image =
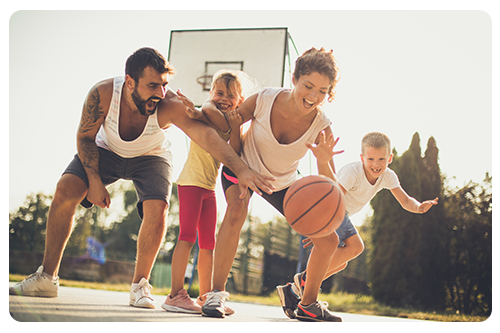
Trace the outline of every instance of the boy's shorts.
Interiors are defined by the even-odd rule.
[[[350,220],[348,214],[346,213],[342,223],[336,231],[339,238],[339,243],[338,247],[341,247],[345,246],[344,240],[358,233],[357,230]],[[273,206],[284,216],[283,203],[286,192],[289,189],[287,188],[280,191],[275,192],[270,195],[264,192],[262,193],[262,197],[267,201]],[[235,175],[231,170],[224,166],[221,175],[224,192],[231,186],[238,184],[237,179]],[[249,189],[251,194],[254,192],[250,189]]]
[[[339,238],[339,243],[338,247],[344,247],[345,245],[344,241],[350,237],[358,233],[357,230],[350,220],[350,219],[347,213],[346,213],[343,221],[339,227],[336,231],[337,234]]]
[[[168,160],[160,156],[142,156],[131,158],[124,158],[107,149],[98,147],[99,155],[99,173],[104,186],[110,185],[120,179],[132,180],[138,197],[138,201],[137,205],[139,216],[143,219],[143,207],[142,203],[146,200],[163,200],[168,203],[170,199],[172,184],[172,167]],[[83,166],[77,154],[62,174],[68,173],[76,175],[89,185],[87,175]],[[94,205],[85,198],[80,204],[86,208],[90,208]]]

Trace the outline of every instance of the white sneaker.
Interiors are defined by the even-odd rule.
[[[27,277],[22,281],[9,288],[9,295],[27,296],[44,297],[58,297],[59,281],[58,277],[55,278],[48,274],[43,272],[44,267],[40,266],[36,272]]]
[[[150,290],[153,288],[145,278],[142,278],[139,283],[133,283],[130,293],[130,300],[129,304],[132,306],[146,308],[150,308],[155,309],[155,300],[151,297]]]

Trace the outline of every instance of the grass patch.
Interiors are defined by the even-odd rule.
[[[487,320],[489,317],[479,316],[470,316],[458,314],[450,312],[439,313],[435,312],[425,312],[414,309],[395,308],[380,304],[373,300],[371,296],[356,294],[350,294],[342,292],[334,292],[329,294],[320,294],[319,300],[328,302],[330,311],[358,314],[395,317],[423,320],[447,322],[481,322]],[[61,286],[104,290],[130,292],[130,284],[112,284],[96,282],[77,281],[67,280],[60,280]],[[230,297],[230,301],[246,302],[267,305],[281,306],[277,293],[273,292],[268,296],[263,296],[245,295],[232,293]],[[170,292],[170,288],[156,288],[151,292],[155,295],[168,295]],[[9,281],[14,282],[18,282],[23,280],[26,276],[14,274],[9,274]],[[191,297],[197,297],[197,286],[194,286],[194,291],[190,293]]]

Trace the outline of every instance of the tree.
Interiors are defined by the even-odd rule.
[[[449,256],[445,283],[447,294],[447,305],[465,314],[490,316],[492,308],[492,177],[487,174],[482,185],[470,182],[462,188],[453,190],[448,189],[448,194],[444,203],[446,211],[446,220],[448,228],[447,239]]]
[[[46,221],[52,196],[46,195],[42,193],[28,195],[25,202],[24,206],[20,207],[15,213],[9,214],[9,249],[13,250],[34,252],[43,253],[45,245],[45,235]]]

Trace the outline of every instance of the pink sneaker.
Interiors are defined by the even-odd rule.
[[[201,306],[191,299],[185,289],[181,289],[175,297],[171,297],[171,295],[168,295],[167,298],[161,307],[166,311],[173,312],[188,313],[201,314]]]

